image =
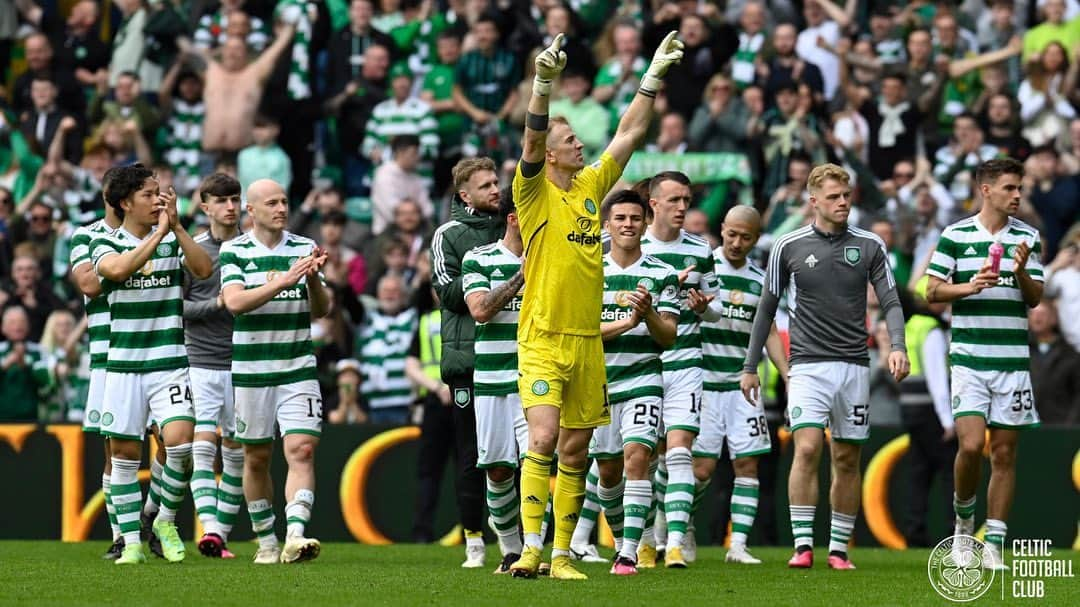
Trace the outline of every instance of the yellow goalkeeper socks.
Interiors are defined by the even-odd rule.
[[[550,473],[552,458],[529,450],[523,458],[521,470],[521,506],[520,510],[522,526],[526,545],[537,547],[542,547],[542,539],[540,533],[550,489]],[[582,476],[582,487],[584,482],[584,476]]]
[[[576,526],[580,511],[584,500],[587,470],[585,467],[578,468],[559,463],[553,499],[555,527],[553,549],[565,551],[569,550],[571,538]]]

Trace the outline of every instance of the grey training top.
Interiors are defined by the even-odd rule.
[[[209,230],[195,237],[195,242],[206,251],[212,260],[213,273],[206,279],[197,279],[185,269],[183,314],[185,331],[185,341],[190,367],[209,369],[230,370],[232,357],[233,315],[223,306],[219,306],[220,280],[219,250],[223,241],[214,239]]]
[[[811,224],[776,240],[769,259],[764,292],[758,306],[744,368],[747,373],[755,373],[773,322],[779,299],[787,288],[791,288],[790,330],[791,364],[830,361],[848,362],[868,366],[866,312],[867,282],[873,285],[886,321],[893,351],[906,351],[903,313],[883,241],[873,233],[850,226],[840,233],[826,233]]]

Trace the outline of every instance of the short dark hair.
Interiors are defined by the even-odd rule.
[[[119,73],[118,77],[128,77],[132,79],[137,82],[140,81],[140,76],[136,71],[130,70],[124,70]]]
[[[341,225],[345,225],[348,219],[345,213],[340,211],[335,210],[328,212],[322,219],[323,224]]]
[[[691,186],[691,182],[688,176],[681,172],[669,170],[658,173],[649,181],[649,197],[651,198],[661,184],[667,181],[673,181],[682,185],[689,187]]]
[[[212,174],[203,180],[198,189],[200,197],[205,202],[209,196],[220,197],[229,197],[241,194],[241,186],[238,180],[227,174],[218,172]]]
[[[968,110],[964,110],[954,118],[954,125],[957,120],[963,119],[967,119],[972,121],[975,125],[981,129],[982,127],[978,118],[975,114]]]
[[[1023,164],[1018,160],[1008,157],[996,158],[987,161],[978,166],[976,173],[976,183],[980,185],[983,184],[994,184],[1000,176],[1008,174],[1016,175],[1022,178],[1025,173]]]
[[[265,127],[276,126],[280,127],[280,121],[276,118],[270,115],[259,112],[254,118],[253,123],[253,127]]]
[[[106,201],[111,206],[122,216],[123,210],[120,203],[128,199],[144,185],[146,181],[154,177],[154,173],[148,168],[140,163],[136,163],[131,165],[117,168],[108,186],[108,197]]]
[[[498,213],[500,217],[505,218],[511,214],[516,212],[516,205],[514,200],[512,187],[508,186],[500,190],[499,209]]]
[[[50,71],[45,70],[33,73],[31,80],[32,82],[36,81],[47,82],[55,87],[57,87],[56,83]]]
[[[395,155],[402,151],[411,147],[419,147],[420,143],[420,138],[416,135],[410,134],[394,136],[390,142],[391,155]]]
[[[899,81],[901,85],[906,86],[907,82],[907,78],[906,74],[901,71],[897,70],[887,70],[882,76],[882,80],[889,79]]]
[[[498,17],[492,11],[483,11],[473,24],[474,26],[486,22],[492,24],[501,35],[501,29]]]
[[[453,28],[449,28],[441,31],[437,36],[437,40],[448,39],[452,39],[460,43],[462,42],[462,37],[461,33],[457,30]]]
[[[1033,156],[1044,153],[1048,153],[1054,156],[1055,159],[1061,157],[1058,151],[1053,143],[1047,143],[1037,146],[1031,150],[1030,155]]]
[[[639,193],[633,189],[624,189],[613,193],[604,201],[601,210],[601,216],[603,220],[607,220],[613,207],[618,204],[633,204],[638,206],[642,209],[643,216],[647,216],[649,211],[648,205]]]

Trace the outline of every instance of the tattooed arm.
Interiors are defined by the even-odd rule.
[[[524,283],[524,274],[519,270],[506,282],[499,286],[487,291],[477,291],[469,294],[466,298],[466,303],[474,320],[479,323],[486,323],[506,306],[520,290]]]

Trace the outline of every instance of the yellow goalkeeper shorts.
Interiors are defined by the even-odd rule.
[[[551,405],[560,409],[560,426],[567,428],[592,428],[610,424],[610,414],[602,339],[599,335],[587,337],[548,332],[531,327],[522,327],[519,337],[519,390],[524,410],[537,405]]]

